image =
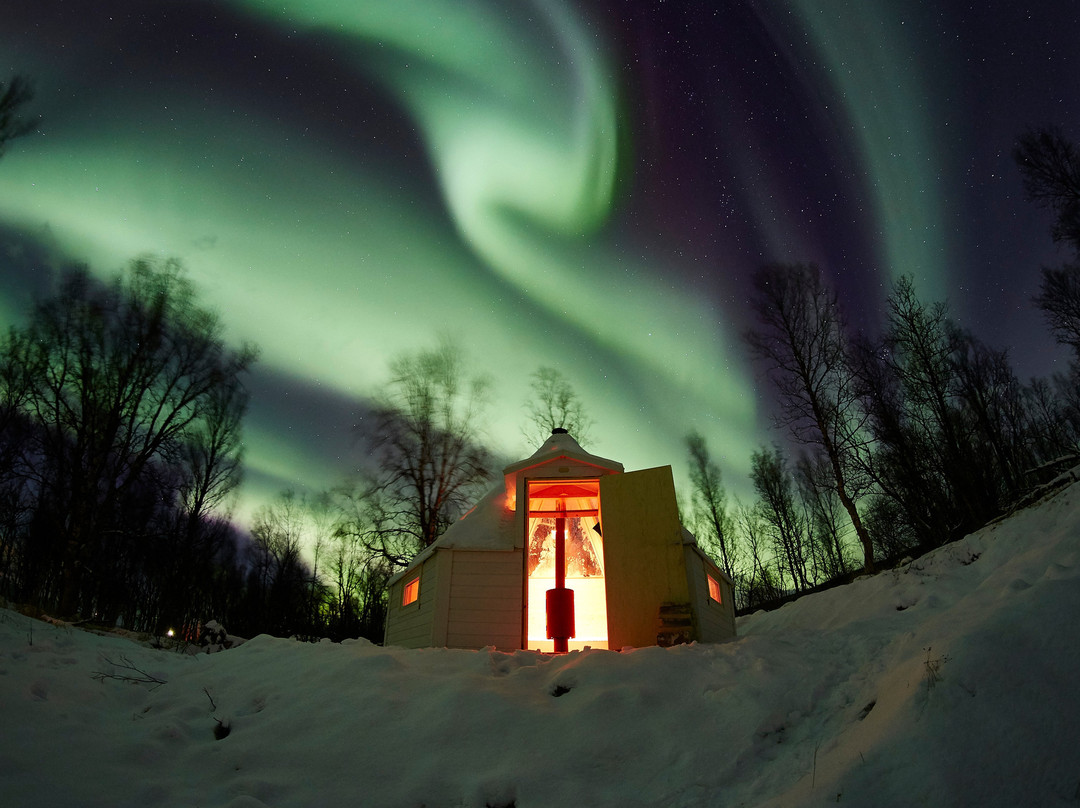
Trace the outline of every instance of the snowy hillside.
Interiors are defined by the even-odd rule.
[[[5,806],[518,806],[792,806],[834,804],[865,806],[1000,806],[1072,804],[1080,799],[1080,490],[1076,484],[1053,499],[902,568],[739,621],[740,639],[727,645],[583,652],[555,658],[529,653],[383,649],[360,641],[311,645],[261,636],[228,652],[194,658],[32,620],[0,610],[0,802]],[[121,673],[124,661],[166,683],[156,686],[95,677],[95,673]]]

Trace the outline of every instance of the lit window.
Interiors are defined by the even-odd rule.
[[[420,579],[419,576],[405,584],[404,588],[402,605],[406,606],[417,601],[419,594]]]
[[[707,577],[709,590],[709,598],[719,603],[722,603],[721,588],[719,581],[710,574],[707,573]]]

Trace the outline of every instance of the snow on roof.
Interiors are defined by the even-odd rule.
[[[523,539],[514,529],[514,511],[509,508],[504,486],[498,485],[481,498],[470,510],[454,523],[434,542],[413,559],[407,568],[390,579],[391,584],[430,557],[437,549],[444,548],[479,550],[512,550],[523,546]]]
[[[523,546],[522,537],[515,536],[514,523],[514,511],[509,508],[504,488],[500,485],[492,489],[469,511],[446,530],[434,544],[442,547],[484,550],[508,550]]]

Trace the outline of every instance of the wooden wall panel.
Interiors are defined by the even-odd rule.
[[[690,600],[682,543],[682,532],[676,503],[674,483],[670,466],[600,478],[600,519],[604,548],[609,647],[616,650],[624,646],[644,647],[656,644],[660,607],[665,603],[689,604]]]
[[[446,641],[447,647],[478,648],[493,645],[502,650],[521,649],[522,637],[522,616],[524,603],[522,551],[475,551],[457,550],[454,555],[449,591],[449,608]]]
[[[436,609],[439,579],[438,570],[438,553],[426,560],[420,567],[420,588],[418,601],[402,607],[402,600],[404,585],[414,579],[412,575],[404,576],[395,583],[389,594],[387,621],[384,644],[405,647],[426,647],[432,645],[434,620]]]

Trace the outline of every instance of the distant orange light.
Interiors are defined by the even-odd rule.
[[[419,593],[420,581],[419,576],[405,584],[404,588],[402,605],[406,606],[417,601]]]
[[[709,590],[709,597],[718,603],[722,603],[721,587],[719,581],[710,574],[707,573],[707,577]]]

